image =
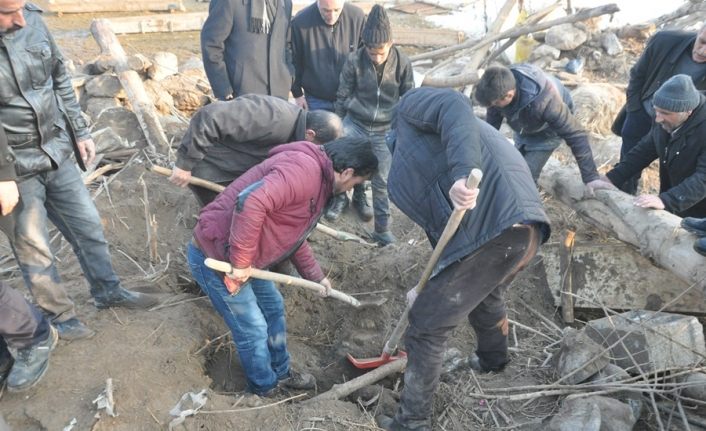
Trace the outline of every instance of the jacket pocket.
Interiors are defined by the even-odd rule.
[[[48,78],[51,74],[52,62],[52,57],[51,48],[48,42],[42,42],[25,48],[28,53],[28,66],[33,88],[37,89],[42,88],[48,85]]]

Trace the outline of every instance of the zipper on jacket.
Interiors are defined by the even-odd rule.
[[[385,64],[383,67],[383,72],[382,77],[378,83],[377,80],[377,71],[374,64],[370,61],[371,66],[372,66],[377,85],[376,106],[374,113],[373,118],[370,124],[370,132],[372,132],[374,124],[378,114],[381,90],[381,85],[385,75],[385,71],[384,70],[387,65]]]

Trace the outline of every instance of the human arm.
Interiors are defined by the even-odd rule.
[[[680,213],[685,211],[706,198],[706,151],[702,151],[700,154],[696,155],[696,165],[693,173],[682,181],[665,191],[659,194],[659,198],[663,203],[665,209],[673,213]]]
[[[400,78],[399,96],[401,97],[409,91],[415,87],[414,81],[414,77],[413,68],[411,61],[405,56],[401,53],[400,57],[403,64],[402,72]]]
[[[626,106],[628,112],[633,112],[641,108],[641,94],[647,78],[649,68],[652,62],[652,55],[655,48],[655,41],[660,39],[659,32],[648,41],[643,52],[631,69],[629,75],[629,80],[626,92]],[[659,64],[655,67],[661,67]]]
[[[291,52],[293,68],[294,68],[293,81],[291,91],[297,105],[306,110],[306,102],[304,98],[304,92],[302,86],[302,78],[304,67],[304,57],[306,52],[306,48],[303,41],[298,19],[295,17],[290,27],[291,31]]]
[[[621,185],[628,179],[636,175],[648,166],[653,161],[659,157],[654,141],[653,134],[655,130],[654,125],[652,130],[636,144],[620,163],[619,163],[605,175],[614,185]]]
[[[339,78],[339,86],[336,95],[336,100],[334,104],[335,112],[340,118],[344,118],[347,111],[348,100],[355,91],[357,85],[355,68],[356,58],[356,52],[352,52],[349,56],[344,65]]]
[[[497,130],[499,130],[502,124],[504,117],[502,114],[500,109],[493,107],[488,107],[486,111],[486,117],[485,121],[492,126]]]
[[[209,5],[209,13],[201,31],[201,47],[205,71],[215,97],[220,100],[227,100],[236,96],[230,82],[226,66],[225,51],[225,42],[233,29],[234,21],[234,12],[231,0],[212,0]]]

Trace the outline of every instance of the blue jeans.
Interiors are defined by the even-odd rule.
[[[205,266],[204,261],[206,256],[190,242],[187,248],[187,257],[192,275],[203,291],[210,299],[214,307],[224,320],[230,330],[239,355],[240,361],[247,377],[249,390],[257,395],[263,395],[276,386],[278,381],[289,376],[289,355],[286,342],[286,325],[283,298],[273,282],[251,278],[236,295],[230,295],[223,281],[223,274],[216,272]]]
[[[305,97],[308,107],[308,111],[319,110],[323,110],[331,112],[334,112],[334,103],[335,102],[317,98],[313,96],[305,95]]]
[[[371,141],[373,152],[378,160],[378,172],[371,178],[375,229],[378,232],[384,232],[389,230],[390,208],[387,187],[387,180],[391,163],[391,154],[385,139],[386,134],[388,130],[382,131],[371,131],[367,130],[351,120],[349,116],[346,116],[343,121],[344,135],[349,136],[366,138]]]
[[[90,287],[93,298],[106,299],[110,291],[120,287],[120,281],[113,268],[108,246],[99,214],[72,160],[66,160],[55,170],[34,175],[18,184],[21,199],[15,212],[16,224],[13,250],[25,281],[40,308],[46,311],[55,322],[62,322],[75,317],[75,306],[62,285],[51,248],[47,225],[47,218],[55,225],[71,245]]]
[[[620,160],[621,162],[625,160],[627,155],[637,144],[644,136],[648,134],[654,120],[642,108],[634,112],[627,112],[623,127],[621,131],[622,141]],[[636,195],[638,183],[641,173],[628,179],[622,184],[616,184],[617,187],[623,191],[630,194]]]
[[[514,136],[515,141],[515,145],[524,158],[530,170],[533,179],[536,184],[543,168],[552,154],[561,143],[561,138],[554,136],[523,136],[516,133]]]

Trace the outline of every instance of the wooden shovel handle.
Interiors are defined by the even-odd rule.
[[[290,276],[263,270],[252,268],[251,277],[259,279],[273,281],[281,284],[302,287],[316,292],[323,295],[326,291],[326,287],[319,283],[297,277]],[[206,266],[214,270],[225,273],[230,273],[233,266],[229,263],[210,258],[206,258],[204,262]],[[331,289],[328,296],[347,303],[355,307],[360,307],[360,301],[338,290]]]

